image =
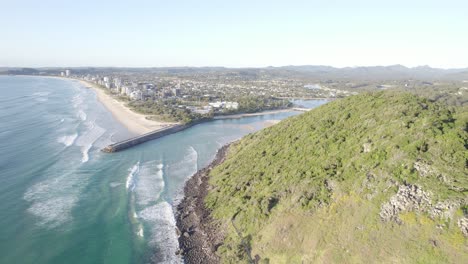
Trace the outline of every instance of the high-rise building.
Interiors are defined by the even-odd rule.
[[[65,74],[68,78],[69,77],[71,73],[70,70],[67,69],[65,72]]]
[[[175,96],[180,96],[180,88],[173,88],[172,90],[172,94]]]

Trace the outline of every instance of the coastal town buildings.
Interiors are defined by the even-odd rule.
[[[68,69],[59,74],[70,75],[67,77],[81,79],[95,84],[129,104],[139,107],[141,111],[153,111],[179,119],[193,114],[198,115],[208,115],[269,110],[287,107],[290,103],[290,98],[323,98],[347,96],[347,91],[297,78],[269,75],[262,72],[252,73],[247,71],[227,70],[194,70],[134,69],[93,69],[73,69],[73,73]]]

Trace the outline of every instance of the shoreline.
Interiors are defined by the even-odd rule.
[[[95,91],[98,101],[103,104],[106,109],[111,113],[115,119],[124,126],[132,133],[138,136],[140,136],[154,131],[172,127],[181,124],[179,123],[174,123],[150,120],[148,119],[149,115],[146,115],[135,112],[125,105],[125,103],[119,101],[108,94],[101,88],[96,85],[96,84],[79,79],[67,78],[63,78],[66,79],[76,80],[85,87],[90,88]]]
[[[208,192],[209,185],[208,183],[210,171],[225,160],[230,144],[222,147],[218,150],[214,159],[209,165],[198,171],[188,179],[184,186],[184,197],[181,202],[177,205],[175,215],[179,238],[179,253],[183,256],[185,264],[200,263],[214,264],[220,262],[219,256],[216,255],[216,251],[223,242],[224,238],[223,228],[211,218],[210,210],[205,207],[204,200]]]
[[[25,75],[20,76],[24,76],[53,78],[76,81],[85,88],[92,89],[96,94],[98,100],[112,115],[120,124],[127,128],[128,131],[135,135],[127,139],[117,142],[105,147],[102,151],[109,153],[120,151],[140,144],[148,141],[172,134],[176,133],[196,125],[206,122],[229,119],[238,119],[246,117],[260,116],[278,113],[302,111],[294,108],[281,109],[250,113],[241,113],[237,114],[216,116],[210,119],[206,119],[187,124],[156,121],[147,119],[148,115],[141,114],[133,111],[122,102],[116,99],[111,95],[107,94],[105,90],[94,83],[76,78],[57,76],[47,76]],[[277,123],[272,123],[272,125]]]

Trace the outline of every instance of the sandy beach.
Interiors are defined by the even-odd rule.
[[[173,123],[161,122],[147,119],[147,115],[137,113],[131,110],[126,106],[124,102],[121,102],[114,98],[96,85],[92,83],[81,80],[78,80],[85,86],[91,88],[96,92],[98,100],[111,112],[113,116],[131,132],[137,135],[141,135],[156,130],[163,128],[172,126],[178,123]]]

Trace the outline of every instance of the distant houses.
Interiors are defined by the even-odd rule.
[[[237,110],[239,106],[240,105],[236,102],[227,102],[221,101],[223,102],[218,101],[218,102],[209,103],[210,106],[216,109],[220,109]]]
[[[237,98],[249,97],[266,96],[268,91],[282,88],[291,89],[291,87],[300,87],[305,88],[289,80],[273,80],[269,82],[263,80],[249,84],[242,80],[235,80],[231,83],[229,78],[219,83],[219,80],[200,81],[198,78],[206,78],[197,76],[193,79],[187,79],[174,77],[146,76],[135,75],[134,73],[110,73],[105,75],[99,74],[79,74],[75,73],[73,76],[99,85],[102,88],[117,96],[124,97],[129,100],[134,101],[144,101],[153,102],[161,107],[173,108],[178,113],[185,112],[179,110],[184,109],[196,114],[207,115],[222,113],[230,113],[235,112],[241,108]],[[67,75],[67,71],[63,70],[63,75]],[[135,105],[150,105],[145,103]],[[270,107],[267,103],[264,107]],[[234,94],[232,90],[236,91]]]
[[[143,100],[143,92],[139,90],[134,90],[136,91],[132,91],[129,96],[131,100]]]

